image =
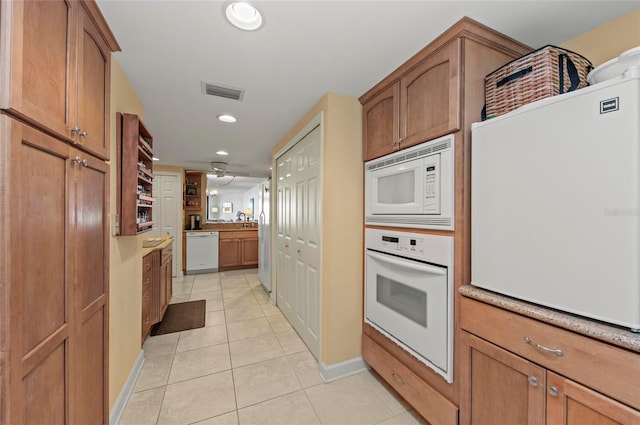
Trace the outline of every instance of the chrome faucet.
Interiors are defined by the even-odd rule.
[[[242,218],[241,222],[242,221],[246,221],[246,214],[244,212],[240,211],[237,214],[237,219],[240,219],[241,216]]]

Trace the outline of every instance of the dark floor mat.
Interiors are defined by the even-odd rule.
[[[173,304],[169,304],[162,321],[154,326],[151,331],[152,336],[167,334],[177,332],[204,327],[205,326],[206,306],[205,300],[197,300],[186,302]]]

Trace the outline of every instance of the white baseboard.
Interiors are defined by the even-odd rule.
[[[369,369],[369,367],[362,357],[358,357],[339,363],[333,364],[329,366],[325,365],[322,361],[319,365],[321,377],[325,383],[340,378],[364,371]]]
[[[133,391],[135,384],[145,362],[144,355],[144,351],[140,350],[139,354],[129,375],[119,395],[119,396],[110,413],[109,422],[110,425],[117,425],[121,418],[125,408]]]

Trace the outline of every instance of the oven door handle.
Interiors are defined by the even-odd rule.
[[[401,260],[394,257],[382,254],[368,250],[367,255],[375,259],[404,268],[408,268],[416,271],[429,273],[436,275],[446,275],[446,269],[441,268],[428,265],[421,263],[417,261],[407,260]]]

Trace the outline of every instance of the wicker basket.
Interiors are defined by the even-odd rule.
[[[572,91],[587,86],[587,75],[593,67],[589,60],[578,54],[552,45],[548,45],[512,61],[489,74],[485,78],[485,94],[486,118],[491,118],[508,112],[531,102],[544,98]]]

